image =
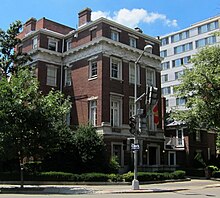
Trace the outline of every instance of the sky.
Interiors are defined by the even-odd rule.
[[[131,28],[140,27],[146,35],[153,36],[153,37],[160,36],[186,28],[195,23],[215,16],[220,15],[220,0],[0,0],[0,29],[7,30],[10,24],[16,20],[20,20],[23,24],[32,17],[39,19],[43,17],[74,28],[77,28],[78,20],[78,12],[88,7],[92,10],[92,21],[100,17],[104,17],[127,26]]]

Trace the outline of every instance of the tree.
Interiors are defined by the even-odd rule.
[[[105,155],[106,148],[103,139],[103,137],[99,135],[98,134],[93,126],[89,125],[87,126],[79,126],[74,135],[73,139],[76,150],[76,153],[78,153],[79,159],[79,163],[81,167],[81,171],[103,171],[106,169],[107,161]]]
[[[48,95],[43,95],[39,90],[38,82],[30,68],[25,69],[18,69],[17,73],[13,75],[9,82],[5,75],[0,81],[0,149],[1,156],[5,158],[14,158],[19,159],[21,167],[23,164],[23,160],[26,158],[33,157],[38,159],[51,152],[58,150],[63,143],[69,140],[70,134],[70,130],[66,123],[64,118],[70,109],[70,102],[58,91],[51,90]]]
[[[19,38],[17,37],[22,27],[22,25],[21,21],[14,21],[16,22],[12,23],[7,31],[4,31],[0,29],[0,75],[9,75],[9,73],[14,72],[16,68],[15,66],[21,66],[27,63],[27,61],[31,60],[30,56],[26,53],[23,53],[19,51],[15,51],[15,46],[18,46],[21,42]]]
[[[173,111],[172,116],[177,120],[184,121],[191,129],[200,128],[211,130],[219,131],[220,125],[220,46],[205,47],[190,60],[193,64],[193,69],[186,69],[184,74],[181,79],[181,84],[177,88],[178,96],[186,98],[187,100],[186,104],[187,110],[183,111]]]

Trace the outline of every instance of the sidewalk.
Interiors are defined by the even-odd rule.
[[[82,184],[74,185],[76,184],[66,185],[24,185],[24,189],[20,189],[20,185],[10,185],[0,184],[0,193],[3,194],[108,194],[131,193],[154,193],[173,192],[187,190],[207,188],[220,187],[220,182],[211,180],[204,180],[194,179],[196,180],[181,181],[175,182],[177,181],[162,183],[140,184],[140,190],[132,190],[131,184],[116,184],[106,185],[106,183],[96,185],[88,184]]]
[[[127,184],[116,184],[106,185],[106,183],[102,183],[104,184],[94,185],[41,185],[24,185],[24,189],[21,189],[19,185],[1,184],[0,187],[0,193],[3,194],[108,194],[129,193],[144,193],[165,192],[171,192],[183,190],[186,190],[186,188],[179,187],[175,187],[164,185],[160,186],[159,184],[141,184],[139,190],[133,190],[131,185]]]

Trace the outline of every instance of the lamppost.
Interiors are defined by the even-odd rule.
[[[138,145],[138,141],[137,137],[139,133],[140,135],[141,130],[140,115],[140,111],[137,111],[137,104],[138,100],[137,95],[137,67],[138,63],[145,52],[152,49],[152,46],[150,45],[146,45],[144,48],[143,52],[140,55],[135,62],[135,72],[134,95],[134,116],[136,119],[138,115],[138,128],[136,124],[134,135],[134,145]],[[138,190],[139,188],[139,181],[137,179],[137,165],[138,153],[138,149],[136,149],[133,151],[134,155],[134,178],[132,182],[132,189],[134,190]]]

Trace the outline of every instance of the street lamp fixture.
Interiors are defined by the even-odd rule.
[[[135,62],[135,72],[134,95],[134,114],[135,119],[137,116],[139,120],[138,124],[138,128],[136,124],[136,127],[134,135],[134,145],[138,145],[138,141],[137,137],[140,133],[141,132],[140,115],[140,111],[137,111],[137,77],[137,67],[138,63],[145,52],[147,52],[151,53],[152,51],[152,46],[150,45],[146,45],[144,48],[144,49],[140,55]],[[139,188],[139,182],[137,178],[137,165],[138,153],[138,149],[136,149],[133,151],[134,155],[134,178],[132,182],[132,189],[134,190],[138,190]]]

